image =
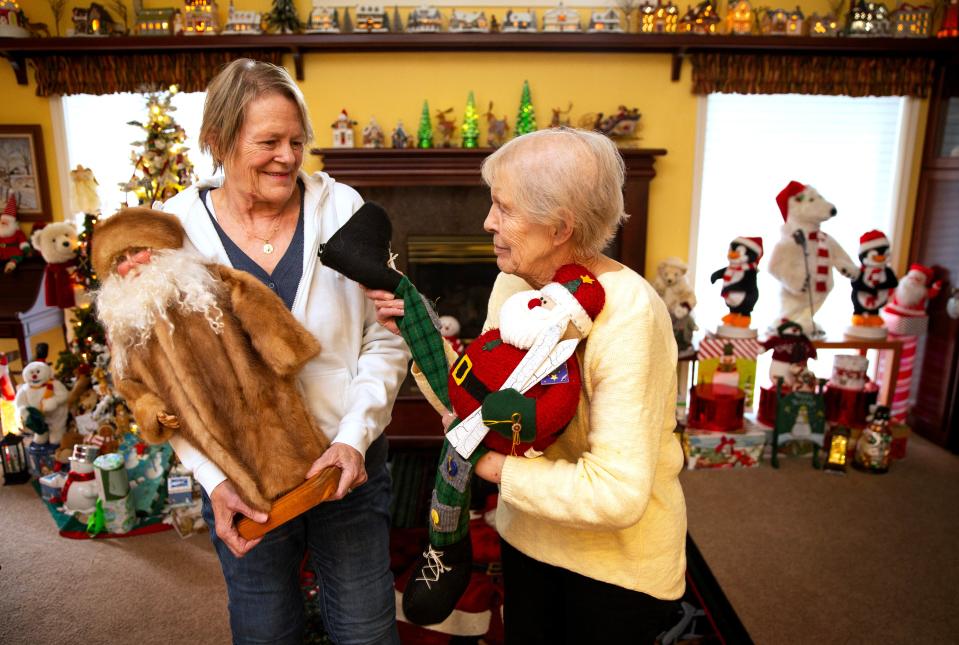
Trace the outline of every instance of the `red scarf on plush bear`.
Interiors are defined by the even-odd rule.
[[[78,265],[75,258],[66,262],[47,264],[45,271],[45,302],[47,306],[54,306],[64,309],[76,306],[74,295],[74,280],[70,269]]]

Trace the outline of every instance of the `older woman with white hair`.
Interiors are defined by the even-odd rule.
[[[531,133],[512,140],[485,160],[482,176],[491,189],[492,205],[483,227],[492,234],[499,275],[492,290],[484,331],[498,327],[500,306],[511,294],[548,284],[560,266],[580,263],[596,275],[606,294],[606,304],[576,354],[581,367],[583,385],[576,414],[560,437],[540,457],[508,456],[491,451],[477,461],[475,474],[501,486],[495,524],[501,538],[505,588],[505,626],[507,643],[651,643],[668,626],[671,609],[684,590],[686,516],[684,499],[678,477],[684,461],[681,446],[673,434],[677,352],[669,315],[653,288],[640,275],[602,253],[625,217],[623,200],[624,164],[612,141],[597,133],[561,128]],[[393,317],[403,315],[402,303],[386,292],[371,291],[381,322],[393,329]]]

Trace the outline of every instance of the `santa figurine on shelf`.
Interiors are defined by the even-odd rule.
[[[440,328],[440,332],[444,340],[448,342],[451,348],[459,355],[463,355],[464,346],[459,336],[461,328],[459,321],[454,316],[445,315],[439,317]]]
[[[936,280],[932,269],[919,264],[912,264],[907,273],[898,284],[890,302],[883,312],[899,316],[914,317],[926,317],[926,306],[928,301],[935,298],[942,289],[942,280]]]
[[[888,334],[879,310],[888,303],[890,292],[899,284],[895,274],[888,264],[890,256],[890,244],[885,235],[877,230],[872,230],[861,236],[858,256],[861,264],[858,275],[852,281],[852,299],[854,310],[852,324],[846,331],[846,336],[868,339],[884,339]]]
[[[29,253],[31,249],[29,242],[20,227],[17,218],[17,204],[15,196],[11,193],[0,217],[0,262],[3,266],[3,273],[11,273]]]
[[[739,237],[735,238],[730,244],[727,256],[729,261],[728,266],[712,273],[710,279],[713,284],[722,278],[722,289],[721,294],[729,308],[729,313],[722,318],[723,323],[717,330],[717,336],[732,338],[755,338],[757,334],[756,330],[750,328],[752,311],[759,297],[757,283],[758,263],[763,254],[763,246],[761,237]]]
[[[776,335],[770,337],[762,343],[766,350],[772,350],[773,354],[769,374],[771,382],[775,384],[778,378],[782,378],[784,387],[792,389],[796,384],[798,375],[806,366],[808,359],[817,357],[817,351],[799,323],[784,319],[777,328]]]

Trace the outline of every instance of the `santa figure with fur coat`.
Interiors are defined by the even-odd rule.
[[[15,196],[11,192],[0,218],[0,262],[3,266],[3,273],[11,273],[30,252],[31,248],[30,244],[20,227],[17,218],[17,204]]]
[[[130,208],[99,222],[94,229],[92,266],[103,282],[96,296],[97,311],[109,338],[116,389],[127,402],[147,443],[162,443],[178,433],[225,473],[244,502],[257,511],[269,512],[274,500],[304,482],[306,473],[329,444],[300,395],[295,378],[303,365],[319,352],[318,342],[289,312],[279,297],[251,275],[222,265],[212,264],[184,246],[185,233],[177,217],[143,208]],[[197,350],[202,350],[202,365],[198,364]]]
[[[860,239],[859,256],[861,264],[858,274],[852,282],[852,296],[853,309],[852,325],[845,331],[848,336],[870,339],[884,339],[888,334],[879,310],[888,302],[891,291],[898,285],[898,280],[888,264],[890,257],[890,243],[884,234],[876,229],[862,235]]]
[[[821,230],[821,225],[836,215],[837,208],[825,199],[811,186],[792,180],[775,198],[784,220],[781,237],[771,252],[768,270],[781,284],[780,298],[781,304],[779,318],[794,321],[800,324],[806,334],[812,337],[823,336],[825,332],[813,321],[815,316],[834,286],[832,274],[833,268],[852,280],[858,273],[858,268],[849,256],[835,240]]]

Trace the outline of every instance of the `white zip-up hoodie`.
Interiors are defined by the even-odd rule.
[[[294,300],[292,313],[320,342],[321,352],[302,369],[299,380],[306,403],[323,431],[333,443],[345,443],[363,454],[389,423],[395,397],[405,375],[410,355],[402,338],[394,335],[376,321],[375,310],[359,285],[320,263],[318,256],[320,244],[326,242],[364,202],[359,194],[349,186],[338,183],[322,171],[309,176],[301,170],[299,176],[304,183],[304,251],[302,276]],[[157,208],[178,217],[184,226],[188,241],[207,261],[233,266],[199,196],[200,189],[221,187],[224,177],[216,176],[196,183]],[[169,441],[181,461],[191,471],[208,494],[227,477],[210,460],[178,434]],[[198,361],[202,361],[202,348],[196,348]]]

